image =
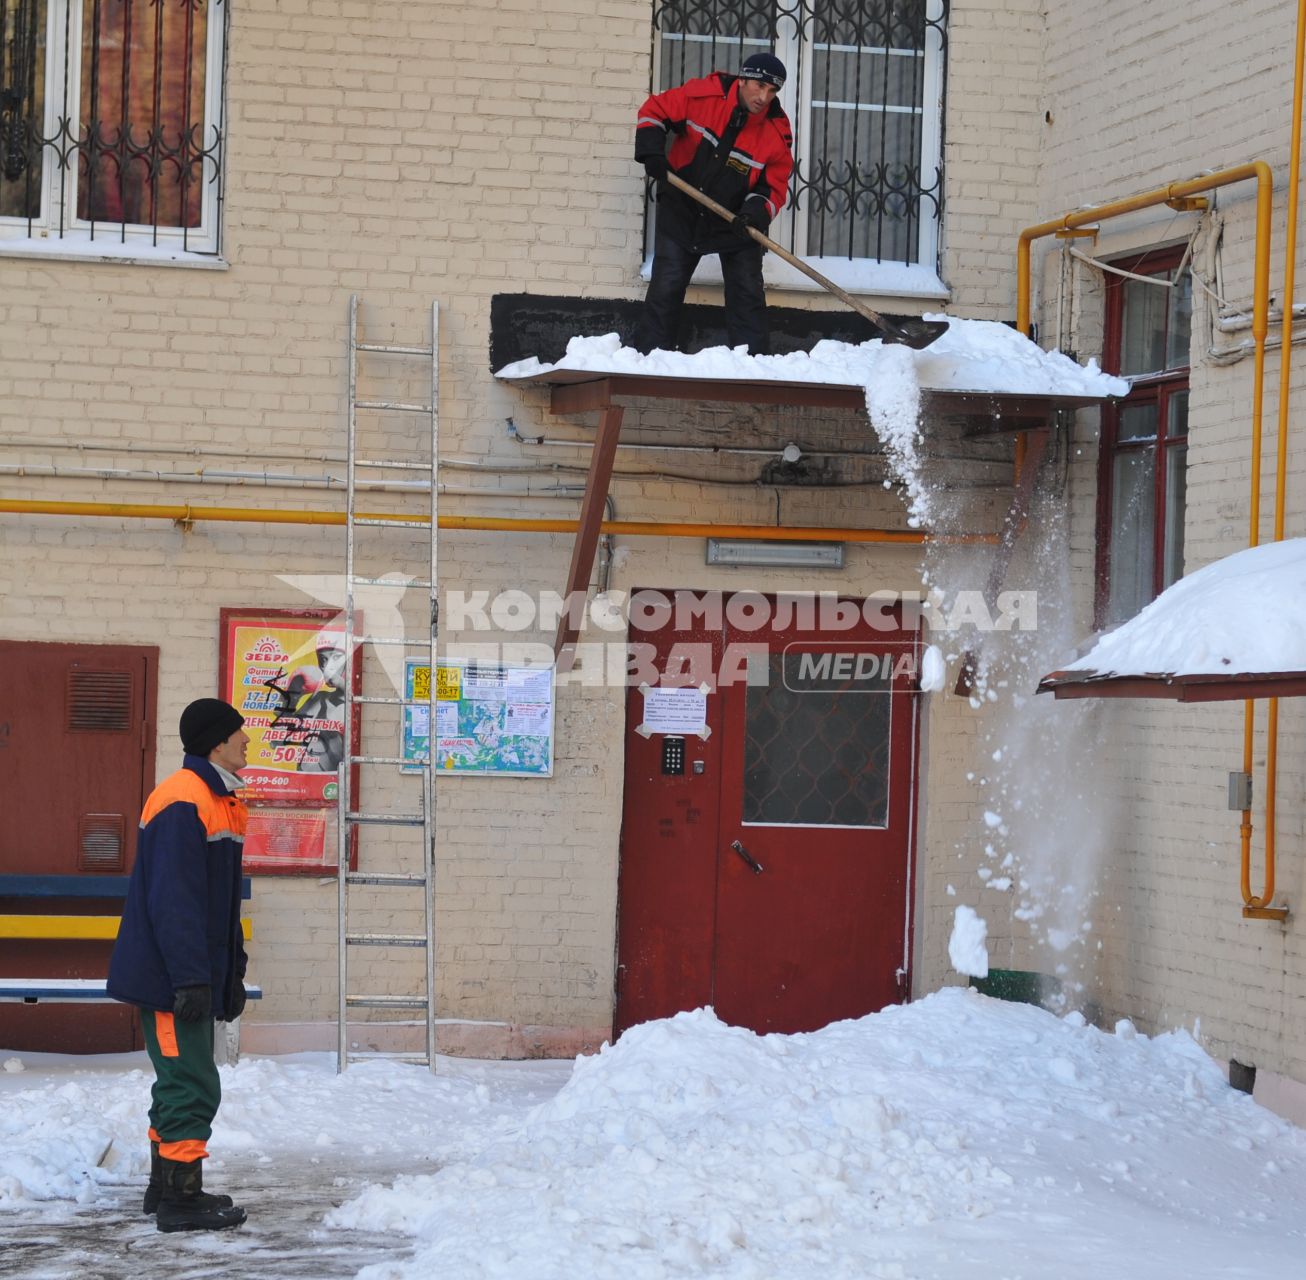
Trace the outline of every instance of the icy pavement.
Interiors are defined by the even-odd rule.
[[[326,1057],[248,1061],[223,1074],[227,1096],[213,1146],[224,1160],[208,1181],[250,1197],[251,1224],[235,1232],[164,1245],[136,1213],[144,1162],[134,1154],[148,1081],[132,1062],[77,1073],[66,1058],[0,1077],[0,1240],[22,1247],[0,1253],[0,1273],[35,1276],[334,1276],[357,1270],[364,1280],[648,1280],[706,1276],[745,1280],[1144,1280],[1300,1280],[1306,1248],[1306,1135],[1228,1087],[1219,1068],[1184,1031],[1148,1038],[1124,1022],[1111,1032],[957,988],[809,1035],[757,1037],[701,1011],[632,1029],[618,1045],[577,1063],[450,1063],[441,1077],[391,1064],[366,1064],[336,1078]]]
[[[242,1227],[214,1234],[162,1235],[140,1211],[141,1185],[108,1187],[93,1206],[46,1207],[43,1212],[0,1213],[0,1275],[33,1280],[131,1280],[166,1276],[171,1280],[206,1280],[218,1273],[228,1280],[324,1280],[355,1276],[362,1268],[387,1258],[402,1260],[413,1252],[412,1239],[378,1231],[325,1229],[322,1221],[328,1212],[358,1194],[367,1183],[394,1178],[394,1165],[312,1165],[301,1159],[248,1169],[230,1165],[209,1175],[211,1189],[231,1192],[251,1215]]]

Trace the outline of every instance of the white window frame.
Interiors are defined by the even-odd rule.
[[[40,182],[40,209],[37,218],[0,217],[0,256],[37,256],[64,259],[157,262],[220,267],[222,189],[226,163],[221,164],[215,181],[210,163],[201,163],[200,225],[194,228],[168,227],[97,220],[93,223],[77,217],[79,174],[75,147],[70,151],[68,168],[61,169],[55,149],[45,147]],[[46,0],[46,32],[44,137],[57,137],[63,117],[75,122],[80,114],[83,21],[92,15],[93,0]],[[206,0],[205,100],[201,145],[212,145],[216,123],[224,118],[226,29],[232,0]]]
[[[915,263],[820,255],[798,255],[805,262],[846,290],[874,295],[946,300],[951,294],[938,272],[942,215],[919,219]],[[923,177],[941,168],[944,93],[943,0],[927,0],[926,44],[923,54],[920,169]],[[792,71],[778,97],[794,128],[794,151],[796,164],[811,148],[811,100],[813,43],[802,39],[793,20],[782,20],[774,52]],[[821,287],[773,253],[764,257],[764,280],[768,287],[820,292]],[[808,212],[785,207],[769,234],[778,242],[806,243]],[[718,256],[712,255],[700,262],[692,283],[717,286],[723,282]],[[653,40],[653,84],[661,83],[662,38]],[[748,52],[768,51],[768,41],[746,37]],[[650,279],[652,260],[650,252],[642,265],[641,276]],[[803,101],[798,100],[799,85],[803,85]]]

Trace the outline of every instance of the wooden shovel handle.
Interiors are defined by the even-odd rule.
[[[756,228],[749,226],[746,231],[758,243],[807,276],[885,332],[897,334],[898,326],[867,306]],[[735,215],[717,202],[672,172],[667,173],[667,182],[728,222],[733,223]]]

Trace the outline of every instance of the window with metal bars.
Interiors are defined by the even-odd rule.
[[[715,71],[735,72],[751,53],[773,51],[790,72],[780,98],[794,126],[795,166],[786,210],[770,234],[848,287],[902,286],[904,266],[936,279],[943,187],[941,133],[947,0],[656,0],[653,17],[653,80],[657,92]]]
[[[223,90],[228,0],[0,0],[0,243],[57,239],[115,246],[151,246],[204,254],[219,254],[223,165]]]

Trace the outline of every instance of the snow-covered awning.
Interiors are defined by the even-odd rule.
[[[1038,690],[1063,698],[1106,697],[1146,697],[1195,702],[1306,695],[1306,537],[1252,547],[1214,562],[1177,581],[1128,622],[1101,638],[1087,654],[1041,680]]]
[[[1083,407],[1126,394],[1129,386],[1122,380],[1102,373],[1093,361],[1084,367],[1058,352],[1047,352],[1006,325],[930,315],[949,322],[947,331],[929,347],[903,356],[908,349],[874,340],[859,344],[824,340],[809,351],[776,356],[749,356],[743,349],[713,348],[693,354],[659,351],[646,355],[621,345],[618,335],[572,338],[562,359],[550,364],[531,358],[503,367],[494,376],[504,381],[561,387],[607,382],[606,394],[781,404],[804,404],[862,409],[880,386],[891,396],[904,377],[913,377],[924,400],[939,412],[985,414],[1017,429],[1035,419],[1044,426],[1053,410]],[[561,412],[597,407],[592,392],[554,394]]]

